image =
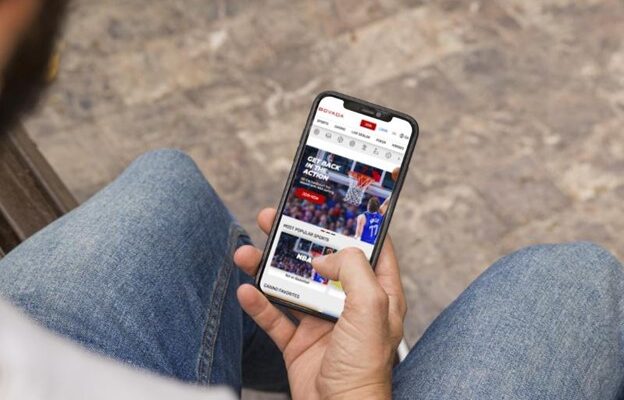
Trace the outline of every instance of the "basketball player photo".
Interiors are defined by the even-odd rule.
[[[379,200],[375,197],[371,197],[368,202],[366,211],[357,217],[357,224],[355,237],[363,241],[371,244],[375,244],[381,226],[383,221],[383,215],[380,211],[380,205]]]

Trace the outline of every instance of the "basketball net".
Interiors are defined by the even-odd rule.
[[[365,192],[368,187],[374,180],[373,178],[363,174],[353,171],[349,171],[349,187],[345,195],[344,200],[347,203],[355,206],[359,206],[362,202]]]

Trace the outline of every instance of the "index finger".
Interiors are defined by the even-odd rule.
[[[394,310],[402,315],[405,315],[406,309],[406,305],[404,293],[400,275],[400,271],[391,237],[387,234],[380,255],[375,268],[375,274],[379,283],[390,298],[390,305]]]
[[[276,216],[276,208],[265,208],[260,211],[257,216],[257,221],[258,225],[265,234],[269,234],[273,223]]]

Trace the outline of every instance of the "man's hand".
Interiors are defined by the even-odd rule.
[[[287,368],[293,399],[362,399],[391,398],[391,372],[395,353],[403,334],[403,323],[406,307],[397,263],[390,238],[387,236],[375,272],[371,267],[363,251],[353,248],[343,249],[337,253],[315,258],[312,263],[315,269],[322,275],[330,279],[340,281],[346,294],[344,311],[336,324],[296,311],[291,312],[300,321],[297,326],[252,285],[246,284],[239,288],[237,294],[242,307],[273,340],[283,353]],[[256,275],[262,252],[252,246],[242,246],[234,255],[235,263],[250,275]],[[263,209],[258,216],[259,227],[267,234],[276,215],[275,209]]]

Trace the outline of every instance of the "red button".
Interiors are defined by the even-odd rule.
[[[371,121],[361,120],[360,126],[368,129],[375,130],[376,126],[376,123],[370,122]]]
[[[324,204],[326,199],[323,195],[307,190],[303,188],[297,188],[295,191],[295,196],[301,199],[306,200],[312,203],[317,204]]]

